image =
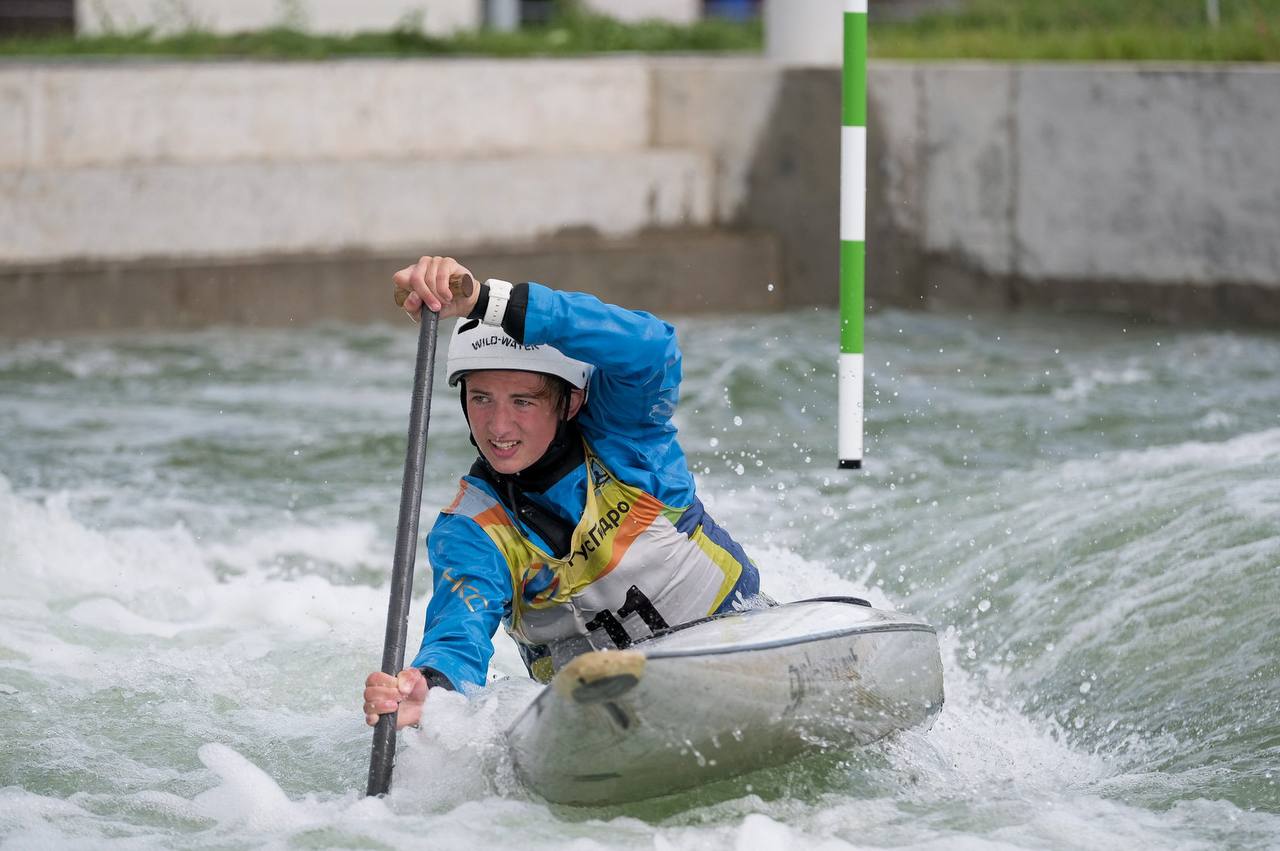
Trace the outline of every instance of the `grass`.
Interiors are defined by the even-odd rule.
[[[959,12],[930,15],[909,23],[876,23],[871,26],[869,48],[873,58],[934,59],[975,58],[1001,60],[1117,60],[1280,61],[1280,0],[1219,0],[1222,18],[1217,28],[1207,24],[1205,0],[969,0]],[[510,33],[482,31],[441,38],[422,35],[420,21],[410,20],[394,31],[340,36],[312,35],[288,27],[224,36],[194,29],[166,37],[144,31],[81,38],[65,37],[0,39],[0,56],[162,56],[186,58],[238,57],[305,60],[353,56],[567,56],[614,52],[760,52],[764,36],[759,21],[741,23],[711,18],[688,27],[662,23],[624,24],[584,12],[574,0],[559,0],[551,23]]]
[[[971,0],[957,13],[931,15],[909,23],[874,25],[869,33],[869,51],[873,57],[923,59],[976,58],[1006,60],[1079,60],[1280,61],[1280,0],[1219,0],[1220,20],[1216,28],[1207,21],[1205,0]]]

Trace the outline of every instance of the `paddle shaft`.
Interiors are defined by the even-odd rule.
[[[407,450],[404,471],[381,671],[394,677],[402,668],[406,644],[408,616],[416,551],[437,340],[438,313],[424,309],[420,325],[409,425]],[[389,791],[395,755],[397,712],[381,715],[374,731],[367,789],[367,796],[380,796]]]

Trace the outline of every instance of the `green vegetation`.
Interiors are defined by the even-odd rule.
[[[1280,0],[1218,0],[1220,19],[1216,28],[1209,23],[1206,0],[969,0],[958,13],[931,15],[909,23],[874,25],[869,32],[869,49],[872,57],[938,59],[967,58],[1019,60],[1182,60],[1205,61],[1280,61]]]
[[[1207,21],[1207,0],[969,0],[958,12],[934,14],[909,23],[875,23],[870,30],[870,54],[875,58],[938,59],[1280,61],[1280,0],[1218,0],[1221,20],[1216,28]],[[102,56],[247,57],[273,59],[315,59],[361,55],[387,56],[478,55],[501,56],[565,56],[607,52],[760,51],[762,43],[761,24],[710,19],[689,27],[660,23],[624,24],[582,11],[577,0],[558,0],[551,22],[510,33],[481,31],[441,39],[421,34],[421,20],[408,20],[394,31],[343,36],[310,35],[289,27],[223,37],[195,29],[167,37],[144,31],[77,39],[69,36],[0,40],[0,56]]]
[[[659,22],[623,24],[605,17],[583,12],[575,2],[558,2],[552,19],[547,25],[529,26],[510,33],[482,30],[440,39],[422,34],[421,19],[409,19],[392,32],[362,33],[349,36],[312,35],[288,27],[224,36],[198,30],[163,37],[144,31],[81,38],[65,37],[0,40],[0,55],[172,56],[189,58],[244,57],[271,59],[318,59],[348,56],[438,56],[463,54],[497,56],[564,56],[606,52],[760,51],[763,37],[759,21],[741,23],[711,18],[687,27]]]

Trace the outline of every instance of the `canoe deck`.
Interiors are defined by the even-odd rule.
[[[931,724],[943,703],[941,660],[935,630],[919,618],[836,599],[797,602],[712,619],[634,644],[631,649],[588,652],[568,663],[507,730],[517,771],[530,789],[552,802],[586,804],[616,803],[663,795],[782,762],[807,751],[850,748],[870,743],[902,729]]]

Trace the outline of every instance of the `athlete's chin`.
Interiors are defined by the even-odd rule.
[[[525,453],[518,453],[512,456],[504,457],[496,453],[486,452],[485,456],[491,467],[498,473],[508,475],[520,472],[526,468],[532,463],[532,459],[524,458]]]

